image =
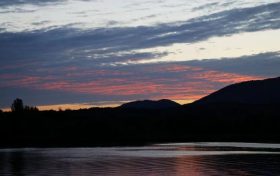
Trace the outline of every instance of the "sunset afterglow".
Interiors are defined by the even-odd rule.
[[[265,0],[255,1],[251,0],[211,1],[203,0],[195,1],[175,0],[153,1],[127,0],[118,2],[111,0],[94,1],[72,0],[59,1],[55,0],[13,1],[3,0],[0,4],[0,109],[8,110],[13,99],[18,97],[23,99],[25,103],[35,106],[42,110],[53,109],[75,109],[95,107],[114,107],[128,101],[149,99],[153,100],[170,99],[182,104],[190,103],[230,84],[245,81],[280,76],[280,0]]]

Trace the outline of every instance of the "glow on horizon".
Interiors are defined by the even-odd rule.
[[[119,106],[123,104],[132,101],[121,101],[117,102],[102,102],[101,104],[91,103],[84,103],[62,104],[46,105],[42,105],[36,106],[40,111],[51,110],[59,111],[60,110],[77,110],[82,109],[97,108],[95,107],[102,108],[114,108]],[[172,100],[182,105],[194,102],[196,100]],[[12,110],[9,108],[3,108],[2,110],[5,112],[9,112]]]
[[[196,0],[192,1],[178,0],[143,1],[139,0],[89,0],[55,0],[43,5],[33,1],[6,6],[0,6],[0,33],[3,38],[0,63],[1,67],[0,78],[0,89],[3,95],[0,108],[9,106],[8,101],[14,97],[24,97],[33,104],[37,103],[40,110],[57,109],[74,109],[87,108],[95,106],[119,106],[124,100],[143,99],[170,99],[182,104],[190,103],[226,85],[243,81],[275,76],[275,70],[272,75],[269,71],[271,63],[262,74],[256,70],[249,72],[237,68],[224,70],[219,68],[212,68],[205,65],[192,66],[190,61],[209,59],[219,61],[229,57],[237,63],[239,58],[251,59],[263,54],[274,53],[273,62],[278,64],[277,59],[280,55],[280,25],[279,16],[277,12],[278,3],[274,6],[256,6],[278,2],[279,0],[212,0]],[[228,21],[233,18],[237,18],[232,30],[226,27],[222,31],[211,28],[212,20],[212,13],[224,12],[216,15],[218,20],[213,19],[213,24],[222,29],[224,20]],[[44,99],[38,98],[41,91],[49,102],[54,105],[44,105]],[[238,18],[239,9],[243,12],[245,18]],[[113,100],[117,102],[106,102],[98,105],[98,101]],[[263,62],[259,62],[256,68],[262,68]],[[250,65],[242,65],[242,69],[250,67]],[[91,100],[97,101],[92,103],[86,103]],[[61,93],[61,97],[53,96]],[[257,31],[255,32],[240,32],[242,31]],[[184,39],[183,34],[188,35]],[[231,35],[222,36],[226,33]],[[248,7],[251,9],[241,9]]]
[[[198,67],[193,67],[173,64],[168,66],[164,65],[146,67],[139,73],[145,73],[148,75],[152,75],[156,73],[161,73],[177,75],[175,81],[171,76],[171,79],[164,76],[154,79],[147,80],[138,74],[133,75],[134,81],[128,78],[118,79],[115,82],[113,78],[111,84],[101,79],[90,82],[70,82],[55,80],[46,83],[42,82],[42,78],[17,78],[12,82],[7,81],[8,87],[18,86],[19,82],[21,86],[37,90],[53,91],[54,90],[72,93],[79,93],[89,95],[113,96],[117,95],[120,97],[115,101],[105,101],[101,102],[97,100],[90,103],[83,103],[51,105],[42,106],[42,104],[38,105],[39,109],[77,109],[97,106],[101,107],[108,106],[115,106],[129,101],[133,101],[137,99],[151,99],[153,100],[168,99],[176,101],[181,104],[189,103],[199,99],[209,94],[226,85],[251,80],[262,79],[262,77],[237,74],[205,69]],[[6,75],[7,79],[14,79],[13,75]],[[124,97],[142,97],[140,98],[131,98],[128,100]],[[187,74],[189,70],[191,74]],[[5,80],[5,76],[1,78]],[[186,80],[193,80],[191,81],[184,81]]]
[[[87,109],[96,107],[103,108],[111,107],[112,108],[119,106],[124,103],[128,102],[130,101],[121,101],[115,102],[107,101],[109,102],[105,102],[87,103],[78,103],[58,104],[42,105],[36,106],[40,111],[51,110],[59,111],[60,110],[72,110]],[[3,108],[2,110],[5,112],[10,112],[11,110],[11,108]]]

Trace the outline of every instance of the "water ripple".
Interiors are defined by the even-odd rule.
[[[97,175],[104,176],[115,176],[119,175],[126,176],[153,176],[157,175],[200,176],[214,176],[221,175],[225,176],[232,175],[280,175],[280,149],[277,144],[270,145],[264,144],[232,143],[188,143],[184,144],[165,144],[141,147],[122,147],[100,148],[75,148],[53,149],[0,149],[0,175],[7,176],[11,175],[28,176],[42,176],[51,175],[60,176],[64,175],[75,176],[79,175],[88,176]]]

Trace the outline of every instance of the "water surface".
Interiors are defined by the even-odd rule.
[[[74,176],[110,175],[111,176],[119,175],[146,176],[164,175],[193,176],[213,176],[220,175],[224,176],[231,175],[280,175],[280,144],[236,143],[176,143],[171,144],[162,144],[140,147],[121,147],[99,148],[62,148],[58,149],[54,148],[50,149],[47,148],[43,149],[32,148],[22,149],[0,149],[0,175],[7,176],[11,175],[22,176],[41,176],[52,175],[59,176],[63,175]]]

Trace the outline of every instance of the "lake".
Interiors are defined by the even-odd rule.
[[[219,175],[223,176],[232,175],[234,176],[239,175],[263,175],[267,176],[272,175],[280,175],[280,144],[241,143],[174,143],[170,144],[161,144],[139,147],[78,148],[50,148],[0,149],[0,175],[7,176],[11,175],[16,176],[44,176],[49,175],[60,176],[64,175],[71,176],[90,176],[94,175],[107,176],[114,176],[118,175],[125,176],[152,176],[163,175],[167,176],[171,175],[186,176],[215,176]]]

